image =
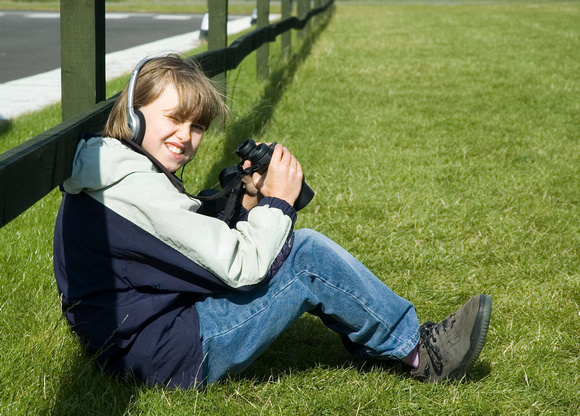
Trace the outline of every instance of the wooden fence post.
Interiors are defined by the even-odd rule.
[[[297,7],[297,12],[298,18],[302,19],[310,10],[311,8],[310,4],[312,0],[298,0]],[[305,38],[308,36],[310,28],[310,23],[307,23],[303,30],[299,30],[298,34],[300,38]]]
[[[292,30],[288,30],[281,35],[281,55],[282,59],[288,60],[291,55],[291,40]],[[293,0],[282,0],[281,7],[281,16],[282,20],[284,20],[291,17],[292,13],[292,6]]]
[[[62,120],[66,120],[80,112],[86,110],[106,98],[105,63],[105,0],[60,0],[61,48],[61,86],[62,108]]]
[[[266,42],[257,49],[256,54],[256,65],[257,77],[264,80],[268,75],[268,66],[269,48],[269,44],[270,43]],[[258,0],[257,6],[257,19],[256,23],[258,28],[265,27],[269,25],[269,18],[270,0]]]
[[[208,50],[220,49],[227,47],[227,32],[228,10],[228,0],[208,0],[208,13],[209,17],[208,40]],[[225,98],[227,90],[227,74],[225,70],[212,78],[216,82],[219,93],[220,92]]]

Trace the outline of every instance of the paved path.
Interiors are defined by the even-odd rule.
[[[61,91],[60,68],[50,71],[0,84],[0,120],[7,120],[29,112],[38,110],[46,106],[60,101]],[[199,31],[193,31],[188,33],[174,36],[164,39],[147,43],[115,52],[107,53],[106,58],[106,79],[110,80],[130,72],[138,61],[147,56],[154,56],[174,52],[186,52],[200,45]],[[228,34],[238,33],[250,27],[251,18],[249,16],[228,21]]]
[[[6,11],[0,10],[0,84],[59,68],[61,64],[60,53],[60,16],[59,12]],[[202,18],[202,14],[164,14],[142,13],[105,13],[105,53],[115,52],[146,43],[199,30]],[[229,16],[233,18],[243,16]]]

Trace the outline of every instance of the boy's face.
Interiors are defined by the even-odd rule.
[[[200,126],[194,124],[190,121],[182,122],[172,117],[180,102],[177,90],[173,84],[168,84],[162,94],[154,101],[147,105],[140,108],[146,121],[145,133],[142,145],[144,149],[157,159],[161,164],[171,172],[175,172],[191,160],[199,147],[204,131]]]

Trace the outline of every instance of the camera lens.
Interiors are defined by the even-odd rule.
[[[241,159],[246,160],[250,160],[248,156],[252,150],[256,145],[255,141],[252,139],[247,139],[236,149],[236,153]]]
[[[236,153],[241,159],[245,160],[249,160],[253,165],[258,166],[266,166],[269,164],[274,145],[270,146],[264,143],[257,145],[253,139],[247,139],[236,149]]]

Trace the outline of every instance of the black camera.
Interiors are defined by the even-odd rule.
[[[235,152],[243,161],[248,160],[252,163],[254,170],[262,173],[266,171],[270,161],[276,143],[275,142],[269,145],[265,143],[256,144],[254,140],[250,138],[245,141],[240,145],[238,147]]]
[[[276,143],[268,145],[264,143],[256,144],[252,138],[246,140],[236,149],[236,153],[243,161],[248,160],[252,163],[252,171],[262,173],[266,171],[271,159],[272,154]],[[294,204],[294,209],[299,210],[303,208],[311,201],[314,196],[313,191],[303,179],[302,187],[298,197]],[[230,181],[234,178],[241,168],[240,166],[232,166],[224,169],[220,174],[219,178],[222,188],[225,188]]]

